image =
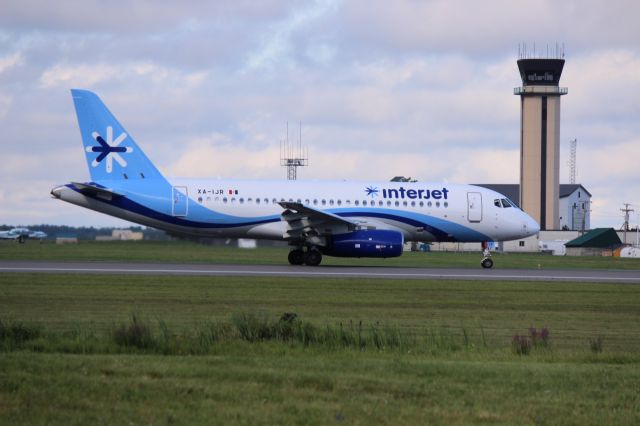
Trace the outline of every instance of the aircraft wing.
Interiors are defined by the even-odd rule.
[[[279,204],[286,209],[282,214],[282,220],[287,222],[288,228],[283,237],[289,240],[308,241],[312,243],[322,245],[321,236],[341,232],[347,232],[355,229],[359,226],[359,222],[341,217],[332,213],[323,211],[295,202],[280,202]]]

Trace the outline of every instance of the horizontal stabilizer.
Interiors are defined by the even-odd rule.
[[[85,195],[91,195],[110,200],[114,197],[118,197],[123,195],[111,189],[90,183],[86,183],[72,182],[72,185],[81,193]]]

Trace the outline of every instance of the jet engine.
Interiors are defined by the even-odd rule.
[[[403,250],[404,237],[401,232],[390,230],[358,230],[347,233],[334,235],[328,240],[327,246],[321,248],[322,253],[330,256],[343,257],[365,257],[380,258],[397,257],[401,255]]]

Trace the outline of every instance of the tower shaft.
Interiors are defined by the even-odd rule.
[[[514,94],[521,96],[521,122],[520,145],[521,149],[520,202],[522,209],[538,221],[542,230],[558,229],[559,225],[560,119],[560,96],[567,94],[567,89],[558,87],[560,77],[564,63],[564,59],[519,59],[518,65],[524,86],[515,89]]]

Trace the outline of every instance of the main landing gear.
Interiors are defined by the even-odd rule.
[[[291,250],[288,256],[289,263],[293,265],[300,265],[305,264],[309,266],[318,266],[322,260],[322,256],[321,252],[317,249],[312,247],[306,250],[306,251],[301,248],[298,248]]]
[[[488,247],[488,243],[486,242],[482,242],[483,256],[481,263],[482,268],[487,269],[488,269],[492,268],[494,263],[491,257],[490,251]]]

